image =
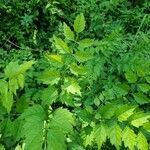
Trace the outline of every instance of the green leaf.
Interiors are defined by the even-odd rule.
[[[134,110],[138,107],[134,105],[130,105],[126,104],[127,105],[122,105],[117,109],[115,113],[118,118],[118,119],[120,122],[125,121],[134,113]]]
[[[17,79],[19,87],[21,87],[23,90],[24,84],[24,75],[23,74],[19,74],[18,77],[18,81]]]
[[[31,107],[30,107],[26,110],[25,111],[21,116],[20,119],[25,119],[24,126],[23,124],[22,134],[24,138],[25,136],[25,141],[24,139],[25,145],[25,150],[31,150],[35,149],[36,150],[40,150],[42,149],[43,139],[44,119],[45,121],[45,113],[43,109],[40,105],[35,105]]]
[[[65,134],[72,133],[73,131],[74,117],[73,119],[72,113],[67,110],[68,109],[58,108],[53,114],[53,116],[50,121],[47,136],[48,149],[57,150],[61,150],[59,149],[66,150],[65,138]]]
[[[136,93],[132,95],[134,96],[134,98],[137,103],[142,104],[150,103],[150,99],[148,97],[141,93]]]
[[[27,122],[24,124],[22,133],[24,134],[25,138],[24,143],[25,141],[25,150],[34,150],[32,149],[40,150],[42,149],[43,139],[43,132],[44,124],[43,119],[42,121],[39,117],[35,117],[31,119],[27,119]]]
[[[5,148],[1,143],[0,146],[0,150],[5,150]]]
[[[118,84],[114,86],[113,89],[117,97],[119,97],[124,96],[128,94],[130,88],[129,87],[127,84]]]
[[[71,51],[67,44],[68,43],[66,43],[61,39],[56,37],[56,36],[52,37],[54,38],[56,48],[58,49],[60,53],[65,54],[66,53],[70,53]]]
[[[137,136],[137,146],[138,150],[148,150],[148,143],[146,137],[141,133],[143,132],[139,132]]]
[[[13,104],[13,96],[11,92],[6,92],[3,96],[2,103],[5,108],[6,108],[8,113],[10,112]]]
[[[64,134],[73,132],[73,127],[74,121],[73,114],[66,109],[58,108],[60,109],[57,109],[54,113],[50,123],[50,128],[56,128],[58,130],[62,131]]]
[[[87,72],[87,70],[84,66],[75,64],[74,62],[73,65],[72,63],[70,67],[71,73],[72,73],[76,75],[85,75]]]
[[[38,78],[38,79],[44,83],[45,84],[49,84],[53,85],[58,83],[60,79],[60,73],[58,71],[50,70],[46,70],[40,74]]]
[[[53,62],[63,63],[62,56],[60,55],[51,55],[53,54],[49,55],[47,54],[45,55],[46,57],[47,58]]]
[[[31,96],[29,93],[25,93],[27,94],[22,95],[16,103],[15,106],[16,104],[16,112],[19,113],[23,113],[25,109],[27,109],[29,105],[29,103]]]
[[[74,27],[73,25],[75,32],[79,33],[83,31],[85,28],[85,19],[83,13],[81,13],[81,14],[77,16],[74,22]]]
[[[67,92],[75,95],[76,94],[80,96],[81,96],[81,90],[80,92],[81,88],[75,79],[70,78],[66,78],[65,81],[64,88]]]
[[[20,139],[22,135],[21,136],[22,128],[23,124],[24,126],[24,120],[18,119],[16,119],[13,123],[13,125],[11,129],[12,135],[15,141],[15,142],[20,140]]]
[[[74,106],[73,95],[69,93],[67,93],[67,92],[63,90],[60,95],[60,101],[63,103],[65,103],[65,105],[70,106]]]
[[[35,117],[37,117],[41,119],[42,120],[44,120],[45,116],[45,112],[42,107],[43,106],[37,105],[35,104],[34,106],[30,107],[24,111],[24,114],[23,112],[19,118],[22,119],[26,119],[26,120],[31,118],[31,119]]]
[[[127,72],[126,70],[125,76],[129,83],[136,83],[137,79],[137,76],[133,71],[129,70]]]
[[[94,97],[94,104],[97,106],[101,105],[100,104],[100,99],[96,97],[95,99]]]
[[[84,48],[92,46],[94,44],[94,40],[92,39],[87,38],[82,40],[81,40],[78,42],[80,47],[83,47]]]
[[[91,146],[94,139],[94,133],[92,131],[90,134],[86,134],[85,132],[84,139],[84,145],[86,148],[89,144]]]
[[[137,75],[140,77],[144,77],[146,74],[146,69],[140,65],[139,67],[137,64],[136,69]],[[146,65],[146,64],[145,63],[145,65]]]
[[[122,140],[121,142],[122,132],[122,130],[118,124],[114,124],[114,125],[110,127],[109,134],[108,135],[110,139],[111,144],[115,146],[117,150],[119,150],[121,145]]]
[[[72,30],[70,28],[65,22],[63,26],[64,36],[67,38],[65,39],[72,40],[73,42],[74,38],[74,34]]]
[[[11,78],[16,75],[17,71],[18,73],[19,66],[17,62],[10,62],[6,67],[4,71],[5,72],[5,76],[8,78]]]
[[[136,145],[136,135],[133,130],[128,127],[127,127],[123,130],[122,135],[122,141],[123,141],[126,148],[128,147],[130,150],[135,150],[134,146]]]
[[[150,132],[150,122],[145,123],[143,124],[143,128],[148,132]]]
[[[150,76],[148,76],[146,77],[145,78],[148,83],[150,83]]]
[[[120,115],[119,114],[118,119],[120,122],[125,121],[133,114],[136,107],[129,109],[124,112]]]
[[[144,124],[145,123],[149,122],[148,118],[149,119],[150,118],[150,114],[146,113],[148,114],[144,113],[138,113],[134,115],[133,115],[132,119],[133,118],[131,122],[132,125],[138,128]]]
[[[18,74],[23,74],[24,73],[29,69],[30,69],[33,64],[35,64],[35,61],[31,60],[32,61],[25,62],[19,66]]]
[[[50,150],[66,150],[67,148],[66,149],[65,139],[63,134],[61,130],[58,130],[54,128],[55,129],[51,128],[53,129],[49,129],[47,135],[47,145],[48,143],[47,149]]]
[[[68,144],[69,148],[69,150],[87,150],[84,148],[80,145],[75,142],[73,143],[74,142]]]
[[[89,60],[93,58],[93,57],[89,52],[83,51],[78,51],[74,54],[74,58],[75,57],[77,61],[82,62],[88,61]]]
[[[96,143],[98,146],[98,150],[101,149],[102,144],[106,141],[107,135],[107,129],[106,125],[102,124],[100,124],[96,126],[94,130],[94,135]]]
[[[15,150],[24,150],[24,145],[25,147],[24,143],[21,145],[18,144],[15,148]]]
[[[16,95],[16,92],[19,87],[18,88],[18,83],[17,78],[11,78],[9,81],[9,89],[12,93]]]
[[[101,107],[98,112],[99,112],[102,118],[109,119],[115,115],[115,111],[117,110],[120,105],[121,104],[117,102],[119,101],[115,101],[109,104],[107,104]]]
[[[0,118],[7,113],[7,110],[2,106],[4,105],[0,105]],[[0,127],[1,127],[1,126],[0,125]]]
[[[29,61],[27,62],[22,63],[24,64],[19,65],[18,62],[10,62],[6,67],[4,71],[5,71],[5,76],[9,78],[15,77],[19,75],[19,74],[23,74],[24,73],[30,68],[31,68],[31,66],[36,62],[34,61]]]
[[[1,139],[5,137],[7,137],[11,135],[12,122],[9,117],[8,117],[4,119],[3,120],[1,116],[0,129],[0,131]],[[6,114],[5,113],[5,115],[6,115]],[[1,142],[0,141],[0,143],[1,143]]]
[[[142,92],[146,93],[147,92],[150,90],[150,86],[148,84],[144,83],[142,84],[138,84],[138,86]]]
[[[0,80],[0,94],[4,94],[7,93],[8,89],[8,82],[7,82],[4,80]]]
[[[53,86],[51,86],[47,88],[43,90],[42,89],[41,96],[42,102],[44,105],[48,105],[49,106],[50,105],[57,99],[58,95],[57,89]]]

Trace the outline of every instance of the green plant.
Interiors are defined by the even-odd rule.
[[[135,86],[143,85],[146,91],[149,91],[149,87],[148,83],[144,83],[140,84],[144,78],[150,74],[148,69],[150,64],[148,60],[144,63],[140,62],[145,60],[141,58],[134,63],[136,66],[132,72],[129,68],[129,64],[121,72],[127,80],[120,80],[117,76],[109,75],[115,73],[119,72],[110,67],[105,68],[104,65],[112,64],[114,60],[109,61],[110,57],[115,58],[120,54],[119,59],[123,60],[126,55],[123,51],[127,47],[121,46],[122,41],[120,29],[112,32],[106,39],[99,41],[87,38],[83,39],[79,39],[79,33],[82,32],[85,26],[85,21],[82,13],[76,19],[73,26],[76,33],[76,38],[73,31],[64,23],[64,33],[65,39],[63,40],[54,36],[54,44],[59,52],[55,55],[51,54],[46,56],[50,61],[53,66],[54,60],[58,67],[59,68],[54,67],[53,70],[56,68],[56,78],[54,78],[48,82],[46,74],[50,77],[51,72],[45,72],[41,79],[44,83],[53,85],[54,84],[60,84],[59,87],[62,87],[60,95],[65,95],[63,102],[74,107],[78,105],[83,107],[83,110],[76,107],[78,113],[79,120],[81,119],[84,127],[80,130],[85,134],[83,139],[84,146],[93,145],[93,143],[97,143],[99,150],[108,137],[112,145],[114,145],[118,150],[124,141],[124,146],[134,150],[135,145],[139,149],[148,149],[148,144],[144,135],[139,127],[143,126],[145,123],[149,122],[150,114],[139,109],[139,106],[150,102],[144,93],[143,95]],[[71,93],[75,97],[70,99],[69,104],[66,94],[67,91],[67,95]],[[84,131],[88,129],[93,128],[88,136]],[[140,74],[137,68],[142,69],[143,66],[143,74]],[[123,50],[115,52],[117,47],[121,47]],[[87,116],[82,117],[82,113],[86,113]],[[110,73],[107,78],[106,72]],[[138,58],[138,52],[136,50],[137,56]],[[117,67],[121,67],[119,63]],[[91,116],[95,116],[95,118],[91,118]],[[132,54],[132,59],[135,59]],[[121,64],[122,68],[125,65]],[[105,81],[110,79],[110,82]],[[116,83],[114,85],[113,79]],[[93,109],[97,107],[96,111]],[[98,89],[94,89],[95,86]],[[137,131],[134,131],[135,127]],[[135,92],[138,91],[138,94]]]
[[[31,61],[27,62],[23,63],[25,64],[20,65],[19,66],[17,62],[12,62],[8,64],[6,68],[4,74],[4,78],[1,80],[0,81],[1,91],[0,89],[2,104],[6,109],[8,113],[10,113],[12,105],[13,105],[13,95],[14,95],[18,94],[16,93],[19,88],[23,88],[24,86],[24,72],[29,69],[32,65],[33,63],[34,65],[34,61]]]
[[[1,103],[0,112],[1,126],[0,124],[1,142],[0,149],[10,149],[12,148],[24,150],[43,150],[64,150],[68,149],[70,150],[85,149],[89,150],[100,149],[131,149],[148,150],[148,143],[150,138],[149,134],[150,118],[149,106],[150,76],[150,63],[148,47],[149,39],[144,33],[138,33],[137,43],[133,43],[132,47],[128,48],[128,41],[125,36],[121,27],[116,28],[102,40],[92,39],[88,37],[83,38],[83,34],[86,24],[84,16],[81,12],[76,18],[72,27],[70,27],[65,23],[63,23],[63,39],[55,35],[51,38],[53,51],[50,53],[46,52],[43,57],[36,62],[32,61],[25,62],[20,65],[16,62],[9,63],[4,70],[4,74],[1,75],[0,84],[0,99]],[[26,73],[27,80],[24,83],[25,72],[34,64],[34,69]],[[144,46],[147,42],[147,47]]]
[[[30,49],[34,54],[39,52],[40,51],[47,50],[50,46],[49,40],[48,40],[57,29],[59,25],[59,21],[61,17],[62,19],[63,13],[62,9],[65,9],[66,7],[62,8],[60,7],[63,2],[49,1],[43,1],[39,0],[31,1],[25,2],[27,1],[22,1],[16,0],[15,2],[2,0],[0,3],[1,10],[0,11],[0,16],[4,16],[6,17],[1,17],[1,22],[3,22],[3,26],[1,23],[0,28],[2,29],[0,33],[1,38],[0,45],[4,50],[10,51],[14,48],[16,49],[23,50]],[[66,5],[67,6],[67,2]]]

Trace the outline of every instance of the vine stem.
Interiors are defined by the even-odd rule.
[[[10,44],[15,46],[16,47],[20,49],[27,50],[27,48],[24,48],[17,45],[8,39],[7,42],[10,43]],[[35,50],[36,49],[28,48],[31,50]]]
[[[23,48],[17,45],[9,40],[6,41],[11,44],[20,49],[26,49],[24,48]]]

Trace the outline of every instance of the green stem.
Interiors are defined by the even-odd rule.
[[[147,14],[145,14],[138,29],[136,33],[134,39],[133,37],[133,41],[131,45],[130,50],[132,49],[136,41],[137,43],[137,40],[136,39],[144,23],[147,16]]]
[[[147,14],[145,14],[138,29],[137,31],[134,39],[136,39],[136,38],[140,31],[144,23],[147,16]]]

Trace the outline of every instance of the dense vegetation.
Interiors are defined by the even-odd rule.
[[[150,147],[150,45],[150,4],[149,0],[72,0],[47,1],[37,0],[24,1],[18,0],[14,1],[2,0],[0,2],[0,38],[1,36],[0,45],[0,150],[95,150],[99,149],[106,150],[148,150]]]

